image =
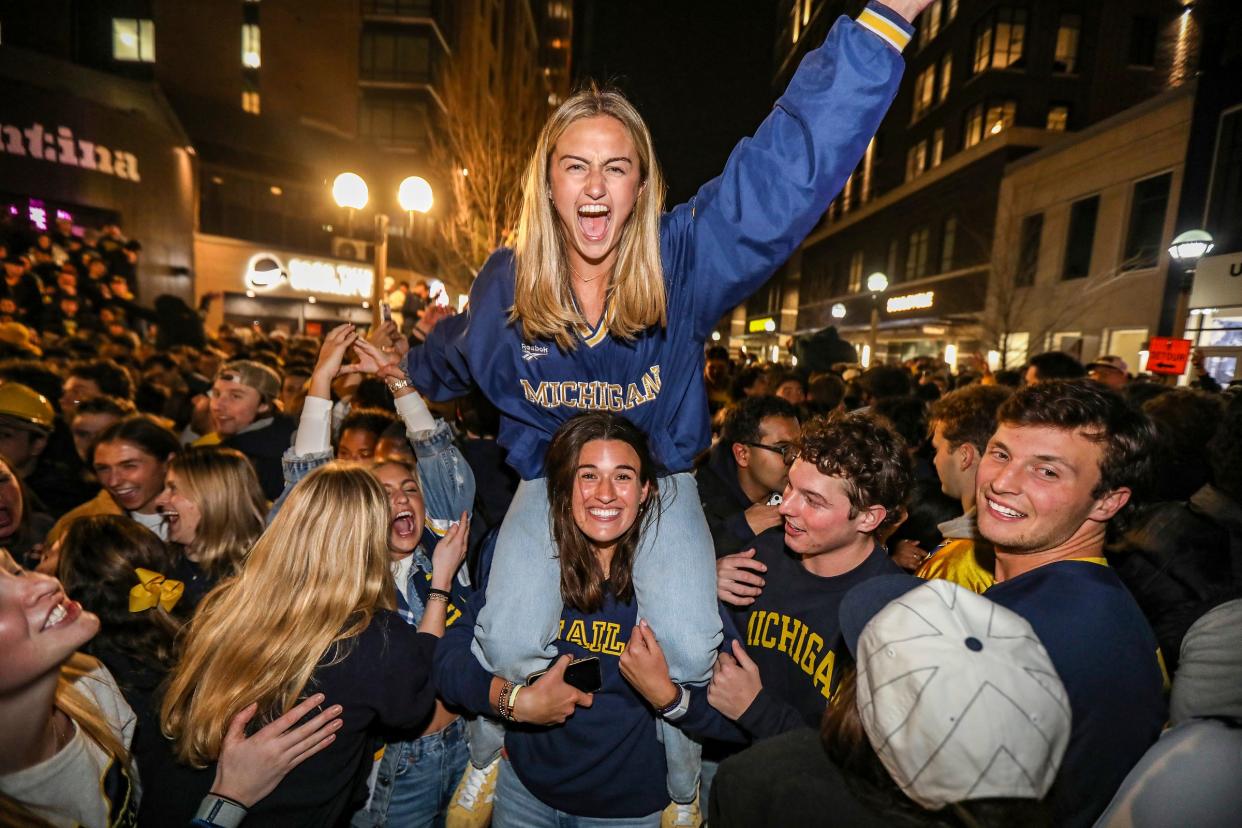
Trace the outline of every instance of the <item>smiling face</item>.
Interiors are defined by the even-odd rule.
[[[122,508],[128,511],[149,514],[155,514],[155,501],[164,489],[168,458],[160,459],[154,457],[135,444],[124,441],[103,442],[96,446],[93,459],[93,467],[100,482]]]
[[[0,562],[0,652],[4,652],[4,669],[0,671],[0,695],[6,695],[56,671],[69,656],[93,638],[99,629],[99,617],[82,609],[81,605],[68,599],[57,580],[48,576],[22,571],[4,557]]]
[[[610,266],[615,257],[626,223],[632,212],[642,185],[638,157],[631,137],[621,122],[611,116],[601,115],[577,120],[565,129],[556,143],[550,162],[550,194],[564,230],[571,265],[581,272],[583,267]]]
[[[191,497],[187,489],[180,484],[175,471],[169,469],[166,474],[165,488],[155,501],[155,508],[164,515],[168,526],[168,541],[188,546],[197,538],[197,530],[202,518],[202,514],[197,502]]]
[[[425,518],[424,502],[416,475],[402,463],[385,463],[374,471],[389,497],[391,521],[389,537],[390,552],[397,556],[412,553],[420,541]]]
[[[1079,549],[1084,539],[1103,532],[1103,524],[1125,504],[1130,492],[1124,488],[1097,498],[1092,493],[1100,481],[1101,445],[1088,439],[1081,432],[1042,426],[1019,426],[1001,423],[988,445],[977,471],[978,524],[981,535],[996,546],[999,553],[1015,554],[1055,553],[1059,549]]]
[[[869,549],[872,543],[870,535],[882,521],[886,513],[883,507],[877,506],[854,512],[844,479],[824,474],[813,464],[799,458],[789,470],[789,482],[778,511],[785,518],[784,533],[786,546],[801,557],[808,558],[863,546]]]
[[[593,440],[584,444],[579,454],[572,499],[572,514],[577,527],[599,548],[609,548],[633,525],[638,516],[640,507],[647,497],[650,487],[640,481],[640,458],[632,446],[622,440]]]
[[[267,416],[267,406],[263,404],[261,396],[258,391],[242,383],[217,378],[212,387],[210,408],[213,427],[217,433],[225,436],[236,434],[262,417]]]

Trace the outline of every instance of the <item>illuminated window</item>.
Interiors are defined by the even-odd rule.
[[[1061,14],[1057,35],[1053,68],[1054,72],[1070,74],[1075,72],[1081,26],[1081,17],[1077,14]]]
[[[146,19],[113,18],[112,23],[112,44],[113,58],[120,61],[155,62],[155,42],[154,21]]]
[[[927,164],[927,141],[923,140],[910,147],[907,154],[906,177],[907,182],[917,177],[925,171]]]
[[[934,168],[940,165],[943,161],[944,147],[944,140],[945,136],[943,128],[936,128],[933,133],[930,166]]]
[[[978,73],[991,69],[1018,68],[1023,64],[1027,12],[1022,9],[1003,7],[994,10],[976,26],[974,39],[973,72]]]
[[[260,27],[255,24],[242,24],[242,40],[241,53],[243,66],[255,69],[260,68],[261,60]]]
[[[1013,100],[974,105],[968,110],[966,118],[964,147],[970,147],[1013,126],[1016,113],[1016,104]]]
[[[1049,131],[1064,132],[1067,128],[1069,109],[1068,105],[1054,105],[1049,108],[1047,117],[1046,128]]]
[[[914,95],[913,104],[912,120],[918,120],[930,109],[933,103],[937,72],[937,68],[933,63],[917,76],[913,91]]]
[[[950,88],[952,71],[952,54],[948,53],[942,59],[940,65],[938,94],[937,97],[937,103],[943,102],[947,96]]]
[[[803,10],[802,22],[804,26],[810,21],[812,9],[812,0],[802,0]],[[797,0],[795,0],[795,5],[797,4]]]
[[[800,4],[795,0],[791,11],[792,29],[792,42],[796,44],[800,37],[801,33],[801,23]]]
[[[950,21],[955,18],[958,10],[959,0],[947,0],[946,14],[945,21],[946,25]]]
[[[245,112],[256,115],[260,114],[261,110],[261,101],[260,92],[253,90],[243,90],[241,98],[241,102],[242,108]]]
[[[919,17],[919,38],[918,43],[920,49],[937,36],[941,27],[943,0],[935,0]]]

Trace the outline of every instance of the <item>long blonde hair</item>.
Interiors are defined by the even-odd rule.
[[[187,555],[213,578],[220,579],[235,574],[240,568],[244,556],[264,530],[264,520],[268,504],[253,467],[248,459],[235,449],[211,446],[186,449],[170,461],[168,469],[176,474],[177,483],[196,504],[201,515],[193,542],[186,547]]]
[[[544,124],[524,177],[523,198],[516,240],[516,279],[514,304],[508,321],[520,323],[524,339],[552,339],[569,351],[576,347],[576,328],[584,322],[575,307],[566,247],[565,231],[550,196],[550,161],[557,142],[571,124],[584,118],[609,115],[625,128],[636,150],[642,184],[633,210],[621,232],[615,268],[611,276],[611,307],[606,312],[610,334],[628,340],[654,325],[667,323],[666,295],[660,251],[659,228],[666,188],[655,153],[651,134],[639,113],[620,92],[601,89],[593,84],[565,100]]]
[[[312,472],[292,490],[284,506],[250,552],[240,573],[216,587],[200,604],[186,636],[182,658],[172,673],[161,710],[162,730],[174,741],[177,758],[198,767],[218,758],[223,736],[234,714],[255,701],[265,721],[280,715],[295,703],[321,662],[337,663],[347,655],[350,642],[367,628],[376,609],[395,607],[395,589],[388,563],[389,501],[382,486],[366,468],[332,462]]]

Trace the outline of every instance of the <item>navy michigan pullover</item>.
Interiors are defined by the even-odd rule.
[[[871,24],[840,18],[822,46],[806,55],[784,93],[752,138],[739,142],[721,175],[704,185],[692,199],[662,216],[660,245],[667,299],[667,326],[648,329],[632,341],[612,337],[607,330],[607,311],[596,329],[582,332],[572,353],[548,341],[525,341],[518,325],[507,323],[515,292],[515,256],[511,249],[498,250],[484,265],[471,288],[468,312],[440,322],[422,346],[409,351],[407,371],[415,386],[432,400],[459,398],[476,386],[502,413],[498,441],[508,451],[508,462],[527,480],[541,477],[548,441],[563,421],[586,410],[611,410],[624,414],[649,436],[657,461],[670,472],[687,472],[710,441],[708,406],[703,378],[705,340],[721,316],[758,289],[806,237],[859,162],[897,91],[904,65],[899,51],[879,31],[908,36],[912,28],[888,9],[873,3],[863,15]]]

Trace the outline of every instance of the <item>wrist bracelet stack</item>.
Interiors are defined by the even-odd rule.
[[[428,589],[429,595],[429,601],[442,601],[447,604],[451,602],[451,593],[448,591],[432,587]]]
[[[500,716],[507,721],[516,722],[513,713],[513,705],[516,699],[518,691],[524,686],[511,681],[506,680],[502,686],[497,703],[497,709]]]

